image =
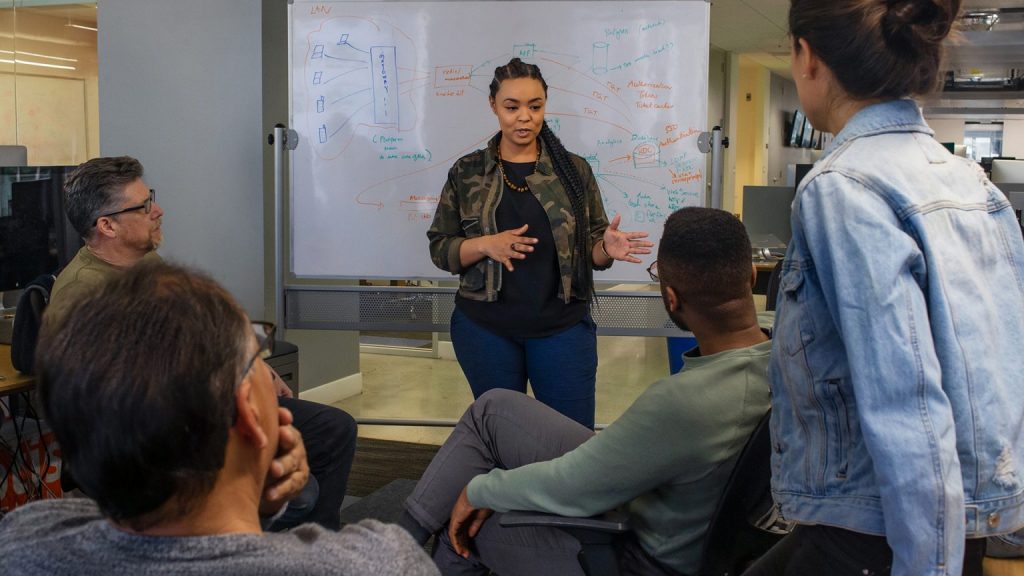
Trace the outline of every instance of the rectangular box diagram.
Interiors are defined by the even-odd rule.
[[[399,121],[399,88],[396,57],[396,48],[392,46],[375,46],[370,48],[371,72],[372,80],[375,123],[379,125],[397,125]]]
[[[472,65],[447,65],[435,67],[434,80],[434,88],[445,88],[469,86],[472,79]]]

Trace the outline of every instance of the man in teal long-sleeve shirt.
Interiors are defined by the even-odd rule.
[[[403,525],[422,540],[446,526],[434,556],[443,574],[486,574],[489,568],[501,574],[579,574],[577,542],[551,528],[504,528],[489,517],[493,511],[530,510],[585,517],[621,506],[629,513],[637,535],[620,550],[619,561],[625,574],[693,574],[699,565],[701,548],[709,520],[737,457],[770,403],[766,368],[771,341],[759,324],[751,293],[754,276],[749,239],[741,222],[725,211],[689,207],[675,212],[667,221],[652,275],[658,277],[666,310],[677,325],[693,332],[699,346],[688,353],[683,371],[652,384],[619,419],[598,435],[519,392],[495,391],[482,396],[467,411],[407,501]]]

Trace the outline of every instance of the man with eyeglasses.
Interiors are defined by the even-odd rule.
[[[579,543],[555,528],[502,527],[491,515],[492,511],[527,510],[585,517],[621,507],[629,514],[637,536],[617,549],[621,573],[651,575],[696,574],[707,527],[738,454],[769,407],[767,368],[771,343],[757,316],[752,295],[754,276],[749,239],[741,222],[727,211],[686,207],[668,217],[659,246],[658,265],[648,270],[659,283],[667,314],[680,328],[693,331],[699,347],[688,352],[683,370],[651,385],[619,419],[597,434],[523,394],[498,389],[483,395],[468,409],[407,500],[401,524],[421,543],[438,530],[442,534],[433,557],[443,573],[486,573],[485,566],[496,573],[579,575]]]
[[[45,314],[48,319],[60,320],[68,316],[83,298],[97,291],[99,287],[141,262],[161,260],[156,251],[162,240],[161,222],[164,212],[156,200],[156,194],[143,180],[143,167],[134,157],[97,157],[80,165],[65,182],[66,213],[70,222],[86,243],[58,276]],[[354,454],[357,428],[351,416],[336,408],[291,397],[290,389],[274,374],[281,405],[291,411],[295,426],[305,438],[312,477],[300,495],[285,494],[280,497],[291,499],[288,508],[270,524],[271,530],[283,530],[304,522],[317,522],[328,529],[340,528],[340,511]]]
[[[226,575],[275,574],[375,576],[396,575],[437,576],[425,553],[398,527],[367,519],[336,532],[308,523],[285,533],[263,534],[260,523],[268,487],[277,486],[274,466],[289,467],[280,456],[301,458],[301,438],[288,423],[289,414],[279,407],[271,368],[261,360],[273,340],[273,326],[261,323],[253,324],[227,291],[203,274],[159,262],[146,262],[127,271],[82,298],[79,309],[60,322],[46,317],[39,344],[37,362],[40,393],[47,419],[88,498],[44,499],[18,508],[0,520],[0,574],[27,576],[162,574],[187,575]]]

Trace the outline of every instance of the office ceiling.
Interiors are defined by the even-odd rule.
[[[789,0],[713,0],[711,4],[711,44],[720,49],[742,54],[784,77],[789,77],[789,46],[787,37]],[[947,44],[947,64],[959,77],[978,76],[988,78],[1007,77],[1009,69],[1015,69],[1018,77],[1024,72],[1024,0],[965,0],[965,12],[1001,9],[1011,11],[989,30],[982,21],[962,33],[960,40]],[[1024,114],[1024,94],[1019,98],[1008,98],[1004,95],[944,94],[924,99],[926,110],[948,114],[989,114],[993,115]]]
[[[54,2],[37,0],[34,2],[22,0],[15,8],[17,12],[30,12],[66,20],[72,23],[87,26],[96,27],[97,11],[96,2],[82,3]]]
[[[789,53],[787,16],[790,2],[786,0],[713,0],[711,4],[710,37],[712,46],[723,50],[746,55],[766,67],[788,77],[789,73]]]

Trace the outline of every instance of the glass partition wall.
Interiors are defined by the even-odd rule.
[[[0,0],[0,146],[23,146],[27,151],[27,165],[75,165],[99,154],[96,2],[71,3],[48,0]]]

